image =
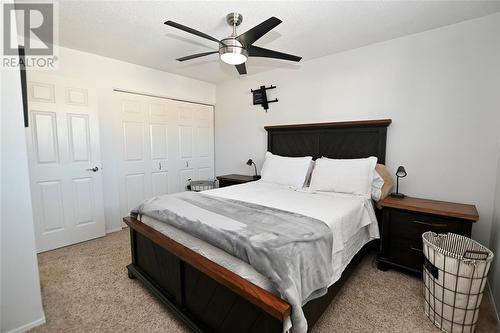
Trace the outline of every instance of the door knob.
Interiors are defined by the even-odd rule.
[[[100,169],[96,166],[95,167],[86,169],[86,171],[89,171],[96,172]]]

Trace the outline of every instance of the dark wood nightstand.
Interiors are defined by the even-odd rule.
[[[377,261],[379,270],[386,270],[391,267],[404,269],[417,274],[421,274],[424,261],[422,235],[425,231],[433,231],[437,233],[444,233],[451,232],[469,237],[471,236],[472,224],[478,220],[479,216],[475,206],[471,205],[415,198],[410,197],[400,198],[388,197],[380,203],[382,207],[381,242],[381,250]]]
[[[260,179],[260,176],[253,176],[234,174],[228,174],[230,175],[217,176],[217,180],[219,181],[219,187],[224,187],[239,184],[245,183],[253,181]]]

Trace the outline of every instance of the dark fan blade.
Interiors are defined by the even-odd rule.
[[[238,71],[240,75],[247,74],[245,63],[243,63],[239,65],[235,65],[235,66]]]
[[[272,50],[259,47],[255,46],[252,46],[248,47],[248,52],[250,57],[260,57],[273,58],[287,60],[292,61],[296,61],[296,62],[300,61],[302,57],[292,55]]]
[[[207,52],[195,54],[183,57],[176,59],[177,60],[181,62],[188,60],[190,60],[196,58],[201,57],[212,54],[216,53],[220,53],[217,51],[213,51],[211,52]]]
[[[275,17],[272,17],[267,20],[263,22],[237,37],[237,40],[246,46],[248,46],[252,44],[264,35],[282,22],[281,20]]]
[[[194,29],[169,20],[164,23],[165,24],[184,31],[212,41],[219,43],[220,41],[213,37]]]

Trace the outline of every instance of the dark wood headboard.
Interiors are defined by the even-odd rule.
[[[392,119],[383,119],[379,120],[351,121],[307,124],[266,126],[265,128],[268,133],[268,151],[274,154],[293,157],[306,156],[311,156],[315,159],[323,156],[331,158],[362,158],[372,156],[378,157],[378,163],[385,164],[387,128],[391,123]]]

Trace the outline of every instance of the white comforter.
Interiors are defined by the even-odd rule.
[[[361,228],[370,225],[374,225],[373,235],[378,237],[378,229],[371,199],[360,196],[330,192],[317,192],[306,189],[297,190],[290,187],[262,181],[257,181],[244,184],[216,189],[203,192],[210,195],[249,202],[292,212],[319,219],[327,224],[334,233],[333,254],[345,248],[343,244]]]

